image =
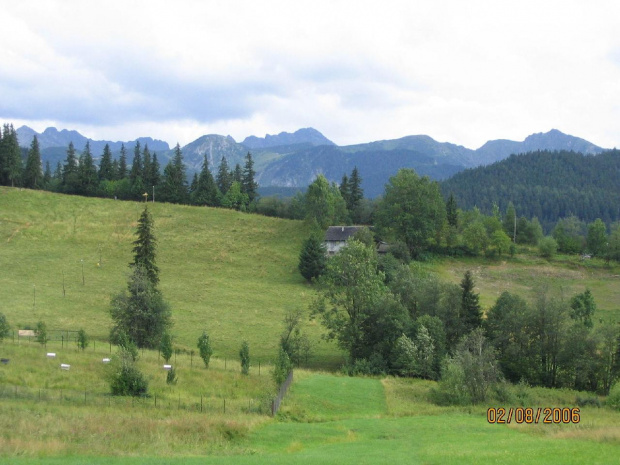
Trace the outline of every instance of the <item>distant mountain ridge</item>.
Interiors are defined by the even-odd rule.
[[[439,142],[427,135],[411,135],[396,139],[344,146],[338,146],[314,128],[304,128],[291,133],[284,132],[263,137],[249,136],[240,144],[231,137],[214,134],[204,135],[181,148],[189,176],[201,169],[206,155],[211,171],[216,172],[223,156],[232,170],[237,163],[243,166],[246,154],[251,151],[255,163],[256,179],[262,187],[275,186],[301,189],[307,187],[318,174],[324,174],[329,181],[340,182],[343,174],[349,174],[356,166],[363,180],[362,185],[366,196],[373,197],[381,195],[388,180],[401,168],[411,168],[436,180],[443,180],[465,169],[491,164],[504,159],[511,155],[541,150],[562,151],[573,151],[591,155],[601,153],[604,149],[586,140],[563,133],[555,128],[545,133],[532,134],[523,141],[491,140],[475,150],[447,142]],[[100,156],[107,142],[117,157],[121,142],[93,141],[74,131],[49,128],[40,134],[25,126],[17,130],[20,145],[29,146],[33,136],[37,134],[42,151],[43,162],[48,161],[54,166],[66,156],[66,148],[71,140],[79,154],[88,140],[95,159]],[[162,168],[173,154],[167,143],[146,137],[137,139],[143,147],[147,143],[152,153],[156,151]],[[130,164],[136,140],[125,142]]]
[[[113,152],[119,152],[123,143],[128,152],[135,146],[136,141],[140,142],[142,148],[146,143],[151,151],[169,151],[170,148],[167,142],[154,139],[150,137],[143,137],[130,141],[97,141],[86,137],[74,130],[59,130],[53,127],[46,128],[42,133],[38,133],[28,126],[22,126],[16,130],[18,137],[19,145],[23,147],[29,147],[32,142],[34,135],[36,135],[41,150],[51,148],[62,147],[66,148],[72,141],[77,151],[81,151],[84,147],[87,141],[90,142],[90,148],[93,153],[98,155],[103,152],[104,147],[107,143]]]
[[[299,144],[309,144],[313,146],[330,145],[336,145],[314,128],[302,128],[293,133],[283,132],[277,135],[271,135],[267,134],[264,138],[253,136],[246,137],[241,144],[251,149],[264,149],[273,147],[294,145]]]

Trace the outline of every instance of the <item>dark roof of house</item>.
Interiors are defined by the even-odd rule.
[[[363,228],[363,226],[329,226],[325,234],[325,241],[346,241],[349,237],[353,236],[356,232]]]

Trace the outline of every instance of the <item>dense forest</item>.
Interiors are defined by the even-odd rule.
[[[620,218],[620,151],[614,149],[594,156],[588,156],[573,152],[564,151],[556,152],[540,151],[519,155],[513,155],[506,159],[489,166],[466,170],[442,182],[442,191],[446,199],[452,192],[461,208],[470,209],[476,206],[483,212],[490,213],[495,202],[503,211],[509,202],[513,203],[519,216],[537,217],[545,231],[550,231],[557,220],[573,215],[588,223],[598,218],[608,225]]]

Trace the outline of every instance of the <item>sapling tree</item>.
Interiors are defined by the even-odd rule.
[[[250,363],[250,359],[249,346],[247,341],[243,341],[239,354],[240,357],[241,369],[242,374],[247,375],[249,374]]]
[[[161,338],[160,347],[160,352],[166,363],[168,363],[173,354],[172,339],[169,333],[164,333]]]
[[[88,347],[89,343],[89,339],[87,334],[84,329],[80,329],[78,332],[77,337],[77,341],[78,348],[82,350],[83,351]]]
[[[208,368],[210,361],[211,356],[213,352],[210,341],[210,339],[206,331],[203,331],[202,335],[198,338],[198,346],[200,356],[204,363],[206,368]]]
[[[43,321],[39,321],[36,326],[35,333],[36,337],[36,341],[43,345],[48,341],[46,325]]]
[[[11,329],[9,324],[4,314],[0,312],[0,342],[5,338],[9,336]]]

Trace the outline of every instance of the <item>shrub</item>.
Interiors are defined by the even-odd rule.
[[[89,345],[89,341],[87,333],[82,329],[81,328],[78,332],[77,337],[77,342],[78,348],[84,351],[88,346]]]
[[[210,362],[210,358],[213,352],[208,334],[204,330],[202,334],[199,338],[197,346],[199,350],[200,356],[204,363],[206,368],[208,368]]]
[[[0,313],[0,341],[2,341],[6,336],[7,338],[10,332],[10,326],[4,314]]]
[[[239,354],[240,357],[241,369],[242,374],[247,375],[249,374],[250,362],[249,346],[247,341],[243,341]]]
[[[166,380],[167,384],[172,385],[176,384],[178,380],[174,367],[171,367],[167,372],[167,376]]]
[[[538,246],[539,253],[541,257],[549,259],[553,258],[557,252],[558,248],[558,244],[554,238],[550,236],[546,236],[539,241]]]
[[[169,333],[163,333],[160,344],[160,352],[166,363],[168,363],[173,353],[172,338]]]
[[[292,368],[292,364],[289,357],[287,353],[281,345],[274,365],[273,378],[275,382],[278,387],[285,381],[288,375]]]
[[[606,400],[606,406],[616,410],[620,410],[620,380],[611,387],[610,392]]]
[[[143,396],[147,393],[148,383],[143,375],[136,366],[131,353],[124,349],[121,349],[118,355],[110,366],[108,378],[112,395],[121,396]]]
[[[36,337],[36,341],[43,345],[46,344],[47,340],[48,340],[47,335],[46,325],[43,321],[39,321],[36,326],[35,333]]]

